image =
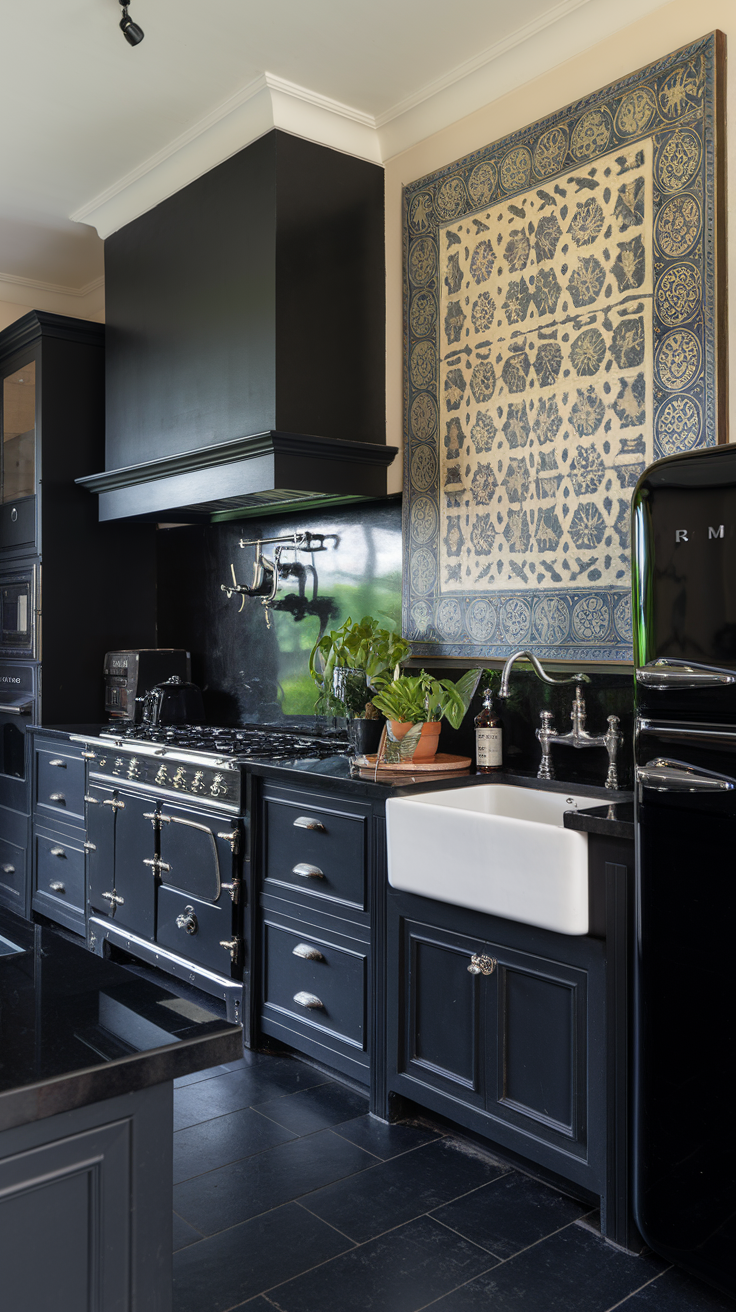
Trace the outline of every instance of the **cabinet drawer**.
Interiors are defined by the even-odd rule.
[[[45,747],[36,747],[36,804],[39,810],[47,814],[66,815],[84,819],[84,797],[85,765],[83,760],[64,749],[66,745],[61,743],[62,750],[51,750]]]
[[[335,943],[335,937],[306,924],[297,928],[288,928],[265,915],[262,934],[263,1007],[264,1015],[299,1022],[299,1027],[335,1037],[360,1050],[366,1049],[366,987],[368,947],[356,941],[350,946]]]
[[[23,914],[25,895],[25,850],[5,839],[0,839],[0,899],[7,905]]]
[[[35,495],[12,502],[6,503],[0,507],[0,548],[6,548],[35,543],[35,514],[36,500]]]
[[[290,801],[265,797],[265,838],[264,887],[275,886],[287,887],[314,898],[354,909],[367,910],[366,849],[366,819],[362,815],[328,809],[311,799]]]
[[[82,911],[84,903],[84,853],[81,847],[72,846],[66,839],[54,839],[36,833],[35,838],[36,861],[35,866],[35,892],[44,897]]]

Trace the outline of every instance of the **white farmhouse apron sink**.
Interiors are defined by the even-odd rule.
[[[388,877],[390,886],[429,898],[570,935],[587,934],[589,923],[588,900],[588,834],[563,828],[563,812],[595,805],[595,798],[492,783],[459,789],[439,790],[414,797],[390,798],[386,806],[388,841]]]

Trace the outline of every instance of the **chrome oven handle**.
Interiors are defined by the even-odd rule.
[[[710,792],[721,793],[736,790],[736,781],[726,776],[700,769],[685,762],[663,758],[652,759],[644,767],[637,767],[636,780],[643,787],[662,792]]]

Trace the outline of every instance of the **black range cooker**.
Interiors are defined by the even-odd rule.
[[[101,956],[108,942],[226,1001],[229,1018],[243,1021],[242,993],[249,980],[250,834],[250,762],[318,761],[347,750],[345,736],[333,733],[311,736],[294,730],[268,727],[222,728],[206,725],[115,725],[93,738],[75,736],[89,765],[86,805],[87,837],[88,945]]]

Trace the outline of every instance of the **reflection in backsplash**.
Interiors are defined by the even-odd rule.
[[[325,630],[366,615],[401,624],[401,506],[398,497],[385,502],[213,525],[163,530],[158,532],[158,645],[187,647],[192,653],[192,678],[203,688],[209,721],[225,725],[273,721],[289,716],[313,714],[317,691],[307,669],[310,649]],[[239,547],[239,542],[308,533],[325,536],[312,552],[283,544],[263,544],[263,556],[272,562],[281,546],[279,562],[282,585],[268,607],[257,597],[243,597],[235,591],[229,599],[221,586],[233,583],[252,585],[257,547]]]
[[[342,623],[349,616],[356,620],[366,615],[401,623],[401,504],[397,497],[388,501],[208,525],[158,531],[158,644],[186,648],[192,651],[192,678],[203,688],[207,718],[214,724],[266,723],[313,714],[317,691],[308,671],[308,654],[321,633]],[[535,773],[542,753],[535,735],[541,710],[551,710],[557,731],[567,732],[575,686],[547,687],[529,670],[516,667],[510,678],[511,697],[502,707],[506,767]],[[608,715],[619,715],[624,738],[619,758],[620,786],[632,786],[633,679],[630,670],[587,666],[590,682],[584,686],[589,733],[605,733]],[[268,608],[258,597],[227,596],[221,585],[234,582],[252,585],[257,547],[239,548],[241,538],[250,542],[298,533],[326,534],[322,548],[306,552],[285,545],[280,557],[281,588]],[[576,749],[554,745],[551,752],[557,779],[574,783],[604,784],[608,759],[604,748]],[[460,731],[443,724],[440,751],[474,756],[473,720],[481,704],[478,692]],[[458,678],[462,665],[427,665],[434,676]],[[263,544],[263,555],[272,562],[279,544]]]

